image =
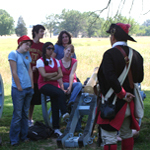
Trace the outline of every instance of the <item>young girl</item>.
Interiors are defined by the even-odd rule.
[[[74,55],[74,46],[70,44],[66,46],[64,50],[64,57],[60,60],[59,60],[63,75],[63,84],[66,94],[71,94],[68,104],[68,108],[71,108],[74,103],[74,100],[75,102],[77,96],[81,90],[82,89],[82,85],[81,82],[77,82],[76,74],[75,74],[77,67],[77,60],[73,58],[72,59],[72,55]],[[81,131],[81,122],[82,118],[81,116],[77,124],[75,131]]]
[[[62,83],[60,82],[61,85],[60,86],[59,85],[57,80],[58,80],[62,78],[62,73],[60,67],[59,61],[57,59],[53,58],[51,58],[51,56],[54,50],[54,47],[52,43],[50,42],[48,42],[43,45],[43,54],[41,58],[37,60],[37,64],[36,67],[38,68],[39,72],[38,87],[39,85],[40,92],[48,96],[50,96],[51,100],[52,114],[52,123],[54,131],[54,133],[58,136],[62,135],[62,134],[59,129],[59,108],[61,111],[61,113],[63,117],[63,119],[65,119],[69,117],[69,113],[67,113],[66,101],[66,97],[64,91],[61,89],[62,87]]]
[[[17,50],[15,50],[11,51],[8,57],[8,58],[10,65],[12,76],[12,93],[11,91],[12,98],[14,111],[13,109],[13,115],[10,128],[10,139],[11,145],[13,145],[14,146],[19,144],[19,140],[24,141],[29,140],[27,139],[28,129],[28,112],[33,93],[33,83],[31,65],[30,67],[31,58],[28,50],[29,50],[30,47],[32,43],[32,41],[28,36],[24,35],[18,39],[18,46]]]
[[[63,75],[63,81],[64,89],[66,90],[66,94],[71,94],[71,96],[69,100],[68,105],[69,105],[73,104],[77,96],[81,90],[82,89],[82,85],[81,82],[77,82],[76,74],[75,74],[77,67],[77,60],[71,57],[74,53],[74,46],[70,44],[66,46],[64,50],[64,57],[60,60],[59,60]]]

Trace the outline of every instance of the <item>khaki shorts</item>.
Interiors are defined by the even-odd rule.
[[[125,113],[125,117],[122,125],[119,132],[119,136],[123,139],[127,139],[132,137],[133,136],[132,131],[132,129],[130,129],[131,118],[130,107],[128,103],[127,108]],[[101,129],[101,134],[102,140],[104,145],[111,144],[117,144],[117,131],[108,131]]]

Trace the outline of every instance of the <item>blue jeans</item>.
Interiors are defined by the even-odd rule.
[[[79,82],[74,82],[72,85],[71,97],[70,98],[68,104],[71,102],[74,102],[77,96],[78,95],[82,88],[82,84]],[[64,83],[64,88],[66,91],[69,86],[69,83],[64,82],[63,85]]]
[[[34,93],[32,88],[27,88],[22,91],[18,91],[18,89],[13,87],[12,88],[11,94],[12,98],[14,111],[13,109],[13,115],[10,128],[10,137],[11,145],[16,144],[18,143],[20,139],[23,141],[27,139],[28,129],[28,113],[30,105],[30,102],[32,98],[33,93]]]
[[[79,82],[74,82],[72,86],[72,90],[70,98],[68,104],[71,102],[74,102],[75,101],[77,96],[81,90],[82,88],[82,84]],[[76,127],[75,131],[79,131],[81,128],[82,115],[79,119],[77,124]],[[63,83],[64,84],[64,88],[66,91],[69,86],[69,83],[65,83],[67,82]]]

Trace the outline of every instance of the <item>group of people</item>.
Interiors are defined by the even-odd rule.
[[[26,36],[23,36],[18,39],[18,46],[17,50],[10,53],[8,58],[9,60],[12,73],[12,97],[14,110],[10,130],[10,137],[11,145],[18,144],[19,140],[26,141],[27,139],[28,110],[30,106],[29,117],[29,123],[33,123],[32,118],[33,110],[38,98],[40,104],[40,97],[38,94],[42,93],[51,97],[53,126],[54,130],[58,135],[62,134],[59,129],[59,111],[60,109],[63,118],[69,117],[69,113],[67,111],[65,94],[72,94],[68,103],[72,104],[82,88],[82,84],[78,82],[76,74],[77,62],[76,56],[74,51],[74,47],[71,43],[71,37],[69,33],[63,30],[59,35],[57,43],[54,46],[52,42],[47,42],[44,44],[39,42],[39,39],[43,37],[45,28],[41,25],[33,26],[33,40]],[[112,48],[105,52],[97,74],[98,81],[100,89],[100,95],[105,98],[106,94],[111,87],[114,91],[113,95],[108,99],[111,103],[116,95],[117,96],[116,107],[116,115],[114,119],[105,119],[101,117],[101,110],[97,108],[98,115],[97,122],[100,126],[102,140],[104,145],[104,150],[117,150],[117,135],[118,131],[122,141],[122,150],[133,150],[134,141],[133,138],[132,129],[140,130],[139,124],[134,115],[134,106],[133,83],[141,83],[144,77],[143,64],[143,59],[139,52],[133,50],[132,62],[129,73],[130,72],[131,79],[128,74],[122,86],[118,79],[126,64],[124,57],[117,47],[118,46],[122,48],[124,53],[128,56],[130,49],[126,42],[129,40],[135,42],[137,42],[128,34],[130,26],[129,24],[118,23],[116,24],[112,24],[107,32],[110,34],[110,41]],[[34,88],[34,94],[32,93]]]
[[[44,37],[44,32],[45,28],[41,25],[33,26],[32,34],[33,40],[32,40],[26,35],[21,36],[18,40],[18,45],[17,49],[10,52],[8,58],[10,65],[12,76],[12,92],[11,92],[13,104],[13,115],[10,128],[10,141],[11,145],[15,146],[19,144],[19,141],[28,141],[27,135],[28,133],[28,127],[33,125],[33,117],[34,105],[41,105],[41,93],[47,96],[50,96],[52,111],[52,125],[54,130],[54,134],[58,136],[62,135],[59,125],[59,110],[61,111],[61,115],[64,120],[69,117],[67,106],[73,104],[77,96],[81,90],[82,86],[81,82],[77,82],[76,72],[77,66],[77,61],[74,50],[74,47],[71,43],[71,35],[67,31],[63,31],[59,34],[57,42],[55,46],[50,42],[43,43],[39,40]],[[67,99],[66,95],[70,95],[68,103],[66,103]]]

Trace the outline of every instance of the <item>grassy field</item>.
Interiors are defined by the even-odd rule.
[[[26,150],[25,149],[31,150],[29,149],[36,150],[49,150],[58,149],[55,140],[57,139],[49,139],[41,141],[36,142],[22,143],[17,147],[11,147],[9,143],[9,132],[13,109],[11,97],[11,75],[8,60],[8,55],[11,50],[15,50],[17,46],[17,38],[6,37],[0,37],[0,73],[3,79],[5,96],[4,107],[2,116],[0,120],[0,136],[2,137],[3,145],[0,149],[4,150],[15,149],[21,150],[20,149]],[[77,75],[83,84],[86,78],[91,76],[94,69],[100,65],[103,54],[106,50],[110,48],[110,43],[108,38],[82,38],[84,39],[76,38],[78,39],[73,38],[72,41],[75,47],[75,52],[77,56],[78,63]],[[130,42],[127,44],[141,53],[144,59],[144,71],[145,73],[144,80],[141,85],[142,85],[142,89],[146,94],[146,98],[144,101],[145,111],[145,115],[143,119],[139,138],[135,140],[134,150],[144,150],[142,149],[148,150],[150,146],[149,142],[150,136],[150,108],[150,104],[149,100],[150,96],[149,92],[150,90],[150,82],[149,78],[150,76],[150,54],[149,50],[150,46],[150,37],[135,37],[138,43]],[[33,118],[35,121],[39,121],[43,122],[42,111],[41,106],[36,106],[34,111]],[[96,139],[93,144],[81,149],[87,149],[91,150],[93,149],[97,149],[96,144]],[[44,42],[50,41],[55,44],[57,40],[56,38],[45,38],[41,40]],[[61,130],[62,130],[66,127],[63,123]],[[117,150],[120,150],[120,142]],[[69,148],[66,149],[70,150]]]

